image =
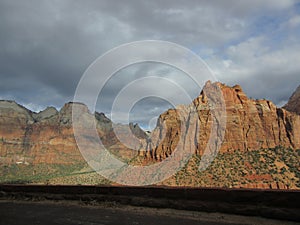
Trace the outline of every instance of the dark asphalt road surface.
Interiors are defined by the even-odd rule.
[[[115,224],[132,225],[144,224],[142,225],[151,224],[163,225],[176,224],[180,224],[184,225],[191,224],[191,225],[195,224],[228,224],[226,223],[199,223],[199,220],[184,218],[170,217],[168,216],[151,214],[145,215],[141,212],[136,212],[132,210],[129,211],[115,208],[97,208],[85,207],[74,205],[41,204],[31,203],[33,204],[23,203],[1,203],[0,206],[1,210],[0,211],[1,225],[28,225],[30,224],[35,225],[39,224],[44,225],[52,225],[57,224],[72,225],[76,224],[89,225],[110,225]]]
[[[29,202],[7,201],[0,201],[0,224],[3,225],[54,225],[58,224],[69,225],[113,225],[117,224],[128,225],[153,225],[151,224],[160,225],[199,225],[203,224],[208,225],[249,224],[274,224],[274,220],[273,222],[260,218],[253,218],[252,223],[250,217],[233,216],[235,220],[230,220],[230,215],[220,214],[196,213],[198,212],[187,212],[176,210],[171,210],[144,208],[138,207],[116,206],[86,206],[77,204],[42,202]]]

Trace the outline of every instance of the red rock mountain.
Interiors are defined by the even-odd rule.
[[[152,133],[154,145],[151,154],[145,154],[149,157],[160,159],[165,158],[173,152],[177,144],[176,142],[179,138],[181,132],[185,132],[185,140],[182,141],[184,144],[183,148],[191,149],[195,154],[202,155],[207,145],[211,131],[211,127],[213,122],[212,109],[209,105],[210,103],[205,92],[210,92],[211,89],[216,88],[222,93],[224,99],[225,109],[223,113],[225,117],[226,123],[224,135],[224,139],[220,147],[220,152],[226,152],[236,150],[243,151],[255,150],[280,146],[296,149],[300,149],[300,116],[290,112],[283,108],[277,108],[275,104],[267,100],[253,100],[248,98],[239,85],[232,87],[219,83],[211,84],[209,81],[200,95],[189,105],[181,106],[180,110],[189,111],[188,120],[192,114],[196,114],[198,118],[196,125],[186,120],[183,124],[177,113],[178,109],[171,109],[159,116],[158,125]],[[161,133],[167,134],[161,139],[159,138]],[[194,140],[197,140],[196,144]]]
[[[207,82],[201,94],[189,105],[182,105],[161,114],[157,122],[157,126],[150,135],[141,130],[138,125],[117,125],[121,131],[121,136],[126,139],[127,131],[130,130],[140,140],[139,151],[132,151],[119,141],[114,133],[113,124],[103,113],[96,113],[92,115],[84,104],[78,103],[67,103],[59,112],[55,108],[50,107],[39,113],[32,112],[13,101],[0,101],[0,167],[18,164],[33,165],[47,164],[70,165],[84,162],[82,156],[77,147],[74,136],[72,124],[72,104],[78,104],[82,115],[95,117],[97,124],[98,133],[104,145],[119,157],[125,159],[139,157],[139,163],[145,164],[155,161],[160,161],[170,156],[177,148],[202,157],[206,149],[213,153],[218,147],[221,155],[237,151],[241,153],[263,149],[274,148],[280,146],[293,149],[300,149],[300,115],[293,112],[299,113],[299,89],[294,93],[289,102],[284,108],[278,108],[271,102],[267,100],[253,100],[248,98],[239,85],[229,87],[223,84]],[[273,188],[283,188],[288,186],[275,184]],[[265,179],[255,175],[253,179]],[[222,96],[222,101],[217,97]]]

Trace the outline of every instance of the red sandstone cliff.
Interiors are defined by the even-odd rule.
[[[74,136],[72,124],[72,105],[77,104],[81,114],[90,119],[95,117],[89,111],[87,107],[83,104],[77,103],[66,103],[59,112],[54,107],[50,107],[39,113],[34,113],[13,101],[0,101],[0,165],[19,164],[37,164],[41,163],[52,164],[75,164],[84,160],[77,146]],[[102,113],[96,113],[95,116],[97,123],[98,133],[104,145],[120,156],[120,157],[129,158],[133,157],[133,152],[128,149],[119,141],[114,133],[112,126],[112,122]],[[127,132],[132,131],[137,137],[142,138],[147,135],[136,125],[130,124],[129,126],[125,125],[118,125],[119,130],[124,130],[122,135],[126,137]]]
[[[156,128],[150,136],[151,141],[146,141],[147,135],[137,126],[129,125],[131,130],[136,129],[135,133],[143,144],[141,148],[148,159],[161,160],[169,156],[176,148],[189,148],[189,152],[202,155],[210,136],[213,122],[212,109],[208,98],[205,92],[214,87],[219,89],[222,93],[225,104],[225,127],[224,138],[220,147],[221,152],[236,150],[245,151],[279,146],[290,147],[296,149],[300,148],[300,116],[281,108],[277,108],[273,103],[267,100],[253,100],[248,98],[239,86],[229,87],[220,83],[208,83],[200,95],[189,105],[181,106],[177,109],[171,109],[160,115]],[[49,108],[39,113],[34,113],[12,101],[0,101],[0,146],[1,162],[26,161],[30,163],[72,163],[82,159],[76,146],[72,126],[72,103],[68,103],[58,112],[53,108]],[[99,133],[105,146],[117,150],[129,150],[121,144],[113,133],[111,121],[102,114],[96,113],[98,123]],[[82,104],[82,113],[90,114],[87,107]],[[180,118],[178,110],[184,111],[186,118]],[[192,121],[188,121],[192,114],[198,117]],[[122,135],[126,138],[126,128]]]
[[[68,164],[75,163],[79,160],[82,160],[80,153],[77,150],[73,135],[73,131],[66,107],[63,107],[60,113],[53,108],[49,108],[37,114],[30,111],[12,101],[1,101],[0,104],[0,148],[1,164],[12,164],[10,163],[27,164],[47,163]]]
[[[126,139],[128,131],[132,131],[139,141],[130,143],[138,147],[140,151],[132,151],[119,141],[114,133],[112,122],[102,113],[91,114],[85,105],[78,103],[68,103],[59,111],[50,107],[39,113],[34,113],[12,101],[0,101],[0,166],[15,164],[35,165],[40,164],[61,164],[68,165],[85,162],[77,147],[74,136],[72,124],[72,104],[79,104],[80,114],[90,118],[96,118],[98,133],[104,145],[118,157],[124,160],[130,159],[139,155],[140,163],[146,163],[163,160],[173,154],[176,148],[180,151],[183,149],[189,153],[202,156],[209,145],[208,151],[214,152],[218,146],[221,154],[235,151],[244,152],[281,146],[294,149],[300,149],[300,116],[296,114],[299,100],[299,90],[294,93],[289,103],[283,108],[278,108],[271,102],[267,100],[253,100],[248,98],[239,86],[229,87],[220,83],[212,83],[208,82],[199,96],[189,105],[181,105],[175,109],[171,109],[160,115],[155,129],[149,136],[136,125],[117,125],[122,139]],[[271,176],[254,174],[250,175],[245,172],[244,176],[252,178],[254,183],[247,183],[243,187],[288,187],[284,184],[273,182]],[[258,186],[256,182],[268,179],[268,183],[262,183]],[[218,98],[221,94],[223,102]],[[211,139],[212,132],[215,136]],[[214,124],[220,124],[214,128]]]
[[[290,147],[296,149],[300,149],[300,116],[281,108],[277,108],[273,103],[267,100],[253,100],[248,98],[239,86],[229,87],[220,83],[212,84],[208,82],[201,94],[189,105],[183,105],[176,109],[171,109],[160,115],[155,129],[149,138],[137,125],[128,126],[142,142],[140,154],[144,154],[148,159],[161,160],[169,156],[180,143],[183,149],[189,148],[190,152],[202,155],[211,134],[213,120],[211,104],[205,92],[217,87],[223,95],[226,109],[223,113],[226,121],[224,136],[220,151],[225,152],[236,150],[245,151],[279,146]],[[76,146],[72,126],[72,103],[66,104],[59,112],[50,107],[39,113],[34,113],[12,101],[0,101],[0,153],[2,163],[22,161],[30,163],[71,163],[82,159]],[[117,151],[128,150],[123,144],[119,142],[112,129],[112,122],[102,114],[96,113],[99,133],[104,145]],[[126,138],[127,126],[117,125],[125,131],[120,134]],[[82,105],[82,113],[90,114],[86,106]],[[178,109],[186,113],[185,118],[178,115]],[[191,121],[191,114],[196,114],[197,118]],[[292,97],[292,102],[296,103],[295,97]],[[180,138],[184,139],[179,143]]]
[[[296,149],[300,149],[300,116],[290,112],[282,108],[278,108],[271,102],[267,100],[252,100],[247,97],[238,84],[232,88],[220,83],[211,84],[209,81],[200,96],[196,98],[191,105],[182,106],[177,109],[171,109],[161,115],[158,121],[158,125],[152,134],[152,148],[148,150],[145,154],[148,158],[163,159],[167,157],[173,152],[177,145],[182,132],[184,132],[184,147],[189,149],[198,155],[202,155],[205,149],[211,134],[211,127],[213,123],[212,109],[209,105],[211,104],[206,93],[208,93],[214,88],[218,88],[221,92],[223,96],[226,108],[223,113],[226,123],[223,142],[220,148],[220,152],[229,152],[234,150],[245,151],[272,148],[279,146],[290,147]],[[183,108],[187,112],[190,108],[189,115],[197,114],[196,125],[188,121],[182,123],[177,112]],[[165,134],[162,138],[160,134]],[[187,116],[188,120],[192,117]]]

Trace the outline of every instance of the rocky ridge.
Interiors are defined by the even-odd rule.
[[[197,97],[191,105],[183,106],[187,111],[192,105],[194,109],[190,113],[197,114],[197,131],[195,134],[195,126],[191,126],[191,122],[187,123],[182,123],[178,115],[178,110],[171,109],[161,115],[158,120],[158,124],[152,134],[152,142],[154,147],[145,152],[145,156],[151,159],[161,160],[169,156],[175,150],[181,132],[194,135],[192,137],[188,135],[185,136],[186,140],[183,141],[185,144],[184,148],[189,148],[196,154],[201,156],[204,152],[211,132],[212,120],[212,110],[205,91],[209,91],[213,86],[217,86],[221,90],[226,107],[224,112],[226,119],[226,128],[220,151],[222,153],[237,150],[243,152],[260,149],[273,148],[277,146],[282,146],[287,148],[300,149],[300,116],[281,108],[277,108],[275,104],[267,100],[253,100],[248,98],[239,85],[233,87],[229,87],[220,83],[211,84],[207,83],[199,97]],[[161,137],[161,133],[165,133],[165,137]],[[198,141],[187,140],[191,138]]]
[[[133,161],[139,164],[147,164],[163,160],[173,154],[176,148],[185,149],[199,158],[203,155],[210,138],[214,122],[218,122],[212,106],[219,107],[218,100],[210,96],[210,92],[218,91],[222,94],[225,106],[225,113],[219,116],[225,120],[225,127],[216,131],[216,143],[214,147],[218,146],[220,155],[230,154],[236,152],[247,154],[262,149],[270,149],[280,147],[295,149],[300,149],[300,116],[295,113],[295,107],[287,107],[300,101],[296,90],[285,108],[278,108],[271,102],[267,100],[253,100],[248,98],[239,85],[229,87],[221,83],[213,83],[208,82],[199,96],[189,105],[184,105],[171,109],[160,115],[155,129],[150,135],[144,132],[137,124],[118,125],[125,140],[129,129],[140,141],[139,151],[133,151],[119,141],[114,132],[113,128],[114,124],[102,113],[91,114],[86,106],[80,103],[66,103],[59,112],[52,106],[39,113],[35,113],[12,101],[0,101],[0,166],[19,165],[71,165],[85,163],[78,149],[74,136],[72,124],[72,104],[78,104],[82,115],[95,118],[96,120],[98,134],[105,146],[120,159],[126,161]],[[263,186],[251,186],[251,182],[234,186],[264,188],[288,188],[284,182],[279,183],[268,177],[258,177],[254,174],[253,182],[257,184],[256,177]],[[186,185],[189,181],[183,179],[181,183],[175,185]],[[184,116],[179,116],[179,110],[184,112]],[[169,180],[168,185],[176,184]],[[295,183],[299,178],[295,175]],[[295,187],[293,183],[290,187]],[[174,181],[175,177],[170,179]],[[193,183],[192,185],[201,185]]]

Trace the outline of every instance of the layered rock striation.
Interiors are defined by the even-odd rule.
[[[223,138],[218,132],[219,137],[212,137],[216,140],[222,139],[222,143],[219,147],[220,152],[228,152],[236,150],[242,151],[247,151],[278,147],[279,146],[296,149],[300,149],[300,116],[283,108],[278,108],[271,101],[265,100],[254,100],[248,98],[239,85],[232,87],[219,83],[212,84],[208,82],[199,96],[195,99],[191,105],[183,106],[177,109],[171,109],[161,115],[158,120],[157,126],[152,134],[152,141],[149,145],[154,146],[144,154],[149,158],[153,158],[159,160],[166,158],[176,149],[180,137],[183,137],[184,148],[191,149],[195,154],[202,155],[206,148],[211,135],[217,134],[212,132],[213,117],[212,113],[214,109],[210,106],[211,102],[207,95],[214,87],[221,91],[224,101],[226,109],[222,111],[222,116],[226,122],[225,130]],[[183,110],[189,111],[189,114],[183,123],[178,112]],[[197,115],[196,121],[192,122],[187,120],[195,116],[190,115]]]

